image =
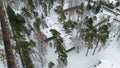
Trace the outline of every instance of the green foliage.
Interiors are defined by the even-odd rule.
[[[64,4],[64,0],[60,0],[61,2],[60,3],[62,7]]]
[[[63,8],[60,6],[55,6],[57,7],[53,10],[60,15],[58,19],[60,22],[65,20],[66,18],[65,13],[64,15]]]
[[[52,34],[54,38],[55,36],[55,38],[61,34],[54,29],[51,29],[50,31]]]
[[[92,18],[88,18],[86,22],[86,26],[91,29],[93,28],[93,19]]]
[[[16,17],[17,18],[16,23],[18,20],[18,25],[23,25],[25,23],[25,19],[19,14],[17,14]]]
[[[11,22],[16,18],[15,14],[13,10],[10,6],[7,6],[7,11],[9,18],[10,22]]]
[[[65,14],[63,12],[60,14],[60,18],[58,19],[60,22],[65,20],[66,18]]]
[[[120,2],[117,1],[116,6],[116,7],[120,6]]]
[[[62,12],[63,8],[60,6],[55,6],[57,7],[53,10],[57,13],[60,14]]]
[[[22,35],[21,36],[20,32],[25,33],[28,35],[30,35],[31,31],[32,30],[28,30],[24,25],[25,23],[25,19],[19,14],[15,14],[11,7],[9,6],[7,6],[7,10],[8,16],[12,29],[14,30],[17,37],[21,37]],[[22,8],[23,11],[27,13],[24,14],[28,14],[29,17],[30,15],[30,14],[27,10],[26,8]]]
[[[39,0],[40,6],[41,4],[45,11],[46,10],[48,9],[48,11],[51,9],[55,1],[56,0]]]
[[[87,23],[86,26],[87,24],[87,28],[86,29],[82,29],[81,34],[83,38],[83,39],[88,45],[88,49],[91,48],[93,48],[93,44],[91,44],[95,41],[96,37],[97,29],[93,26],[93,22],[92,18],[89,18],[86,23]]]
[[[31,44],[28,44],[32,47],[34,47],[36,45],[34,41],[32,40],[31,39],[29,43]]]
[[[101,7],[101,6],[102,5],[98,4],[94,6],[93,7],[93,12],[96,14],[100,11]]]
[[[10,6],[7,6],[7,11],[9,20],[12,27],[15,31],[20,32],[24,32],[24,29],[26,29],[25,25],[24,27],[25,21],[25,19],[19,14],[16,15]]]
[[[20,41],[16,42],[20,44],[16,45],[15,50],[18,52],[19,49],[18,49],[20,45],[20,49],[22,50],[26,49],[25,50],[29,52],[29,51],[32,49],[30,48],[35,46],[35,42],[32,40],[28,41],[30,42],[26,41],[22,41],[18,40]]]
[[[31,39],[28,43],[28,41],[20,41],[19,39],[19,43],[18,41],[19,44],[15,47],[17,48],[15,48],[18,53],[19,49],[21,52],[22,61],[24,65],[23,67],[28,68],[34,68],[33,64],[30,57],[30,52],[28,52],[32,49],[30,48],[35,46],[35,41],[34,43]]]
[[[56,0],[49,0],[48,7],[49,11],[51,9],[55,1]]]
[[[23,33],[26,33],[27,30],[25,26],[24,27],[25,21],[25,19],[19,14],[15,14],[11,7],[9,6],[7,6],[8,19],[9,19],[11,25],[14,35],[16,43],[17,44],[15,48],[16,50],[17,51],[18,51],[21,56],[20,56],[22,59],[22,63],[24,64],[24,68],[33,68],[34,67],[31,60],[29,52],[31,49],[31,47],[35,45],[35,44],[31,39],[30,42],[24,40],[26,39],[23,37]]]
[[[93,47],[94,42],[98,41],[98,39],[100,43],[101,42],[103,44],[105,44],[107,39],[108,39],[109,36],[108,25],[103,25],[98,28],[94,26],[93,25],[94,20],[91,18],[85,18],[88,19],[84,22],[86,22],[85,26],[86,24],[86,28],[81,29],[81,35],[83,40],[87,43],[88,43],[88,47],[91,47],[89,48]],[[96,45],[96,44],[95,43],[95,45]]]
[[[105,43],[109,36],[108,26],[106,25],[102,25],[104,26],[99,27],[98,31],[99,30],[98,38],[100,39],[101,43],[105,44]]]
[[[84,8],[84,4],[83,2],[77,10],[76,8],[76,12],[79,14],[83,14]]]
[[[35,44],[31,39],[30,42],[26,41],[22,41],[18,42],[22,44],[21,45],[22,49],[27,49],[25,50],[30,51],[31,47],[35,46]]]
[[[112,9],[114,9],[114,5],[111,3],[107,3],[104,1],[100,1],[100,3]]]
[[[29,11],[24,7],[25,8],[20,9],[22,10],[22,14],[24,14],[26,16],[31,18],[32,17]]]
[[[55,29],[51,29],[50,31],[52,34],[54,38],[55,36],[54,42],[55,40],[55,44],[56,50],[58,53],[58,57],[62,62],[63,64],[67,65],[67,56],[66,51],[63,45],[62,46],[63,41],[62,36],[61,38],[59,31],[58,33]]]
[[[57,51],[59,56],[58,57],[66,66],[67,64],[67,56],[65,48],[62,46],[63,41],[61,37],[59,37],[55,39],[56,47]]]
[[[38,12],[37,12],[33,9],[35,9],[34,3],[33,5],[33,0],[28,0],[28,4],[30,8],[30,10],[34,15],[36,18],[38,16]],[[28,14],[28,13],[27,12],[27,14]]]
[[[40,26],[40,23],[38,22],[34,22],[34,28],[38,31],[40,31],[40,27],[39,29]]]
[[[72,30],[74,29],[77,24],[77,23],[71,20],[66,21],[68,22],[63,22],[63,26],[66,32],[68,33]]]
[[[39,0],[39,4],[41,5],[43,0]]]
[[[93,16],[93,20],[97,20],[97,17],[95,16]]]
[[[95,38],[95,36],[97,31],[94,27],[94,29],[86,29],[86,35],[85,33],[86,37],[85,35],[85,41],[91,41],[92,42]]]
[[[55,65],[52,61],[48,63],[48,68],[53,68],[54,64]]]
[[[50,4],[52,4],[53,5],[55,0],[50,0]]]
[[[28,5],[29,5],[31,11],[32,11],[36,8],[35,7],[33,3],[33,0],[26,0],[28,1]]]
[[[34,67],[29,54],[27,50],[24,49],[22,52],[23,61],[25,66],[22,67],[26,68],[34,68]]]
[[[45,14],[46,17],[48,13],[47,12],[47,5],[48,4],[44,3],[42,5],[43,10]]]
[[[38,16],[38,12],[34,11],[33,12],[34,16],[37,17]]]
[[[88,3],[86,8],[87,10],[91,10],[92,8],[93,7],[89,4],[91,3]]]
[[[31,28],[29,29],[25,28],[24,31],[24,35],[26,33],[29,37],[31,35],[31,31],[33,31],[33,29]]]
[[[56,0],[39,0],[40,5],[41,5],[45,16],[47,16],[50,11],[50,10],[52,7],[55,1]]]

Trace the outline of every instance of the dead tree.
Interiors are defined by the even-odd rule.
[[[78,6],[71,7],[62,11],[63,12],[68,12],[73,11],[77,9],[81,9],[83,14],[83,6],[84,8],[83,3],[80,5],[76,5]]]

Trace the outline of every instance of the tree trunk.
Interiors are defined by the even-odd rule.
[[[62,11],[63,12],[68,12],[72,11],[76,9],[81,9],[83,12],[83,3],[80,5],[76,5],[78,6],[71,7]]]
[[[3,4],[1,0],[0,1],[0,18],[1,26],[3,37],[4,46],[6,55],[7,64],[8,68],[16,68],[14,55],[13,54],[13,49],[10,43],[10,40],[9,37],[10,39],[9,34],[10,34],[8,30],[9,30],[7,24],[8,23],[6,23],[4,18],[5,14],[3,7]]]
[[[111,9],[107,7],[103,6],[103,8],[107,10],[107,11],[112,13],[117,16],[120,15],[120,14]]]
[[[90,47],[87,48],[86,56],[87,56],[89,51]]]
[[[98,40],[94,50],[92,55],[94,55],[99,43],[99,40]]]
[[[93,27],[95,27],[99,26],[104,23],[107,23],[108,19],[109,18],[106,18],[102,20]]]
[[[16,42],[16,45],[19,47],[17,47],[20,58],[21,62],[23,68],[25,68],[25,64],[23,60],[21,49],[20,44],[18,42],[16,35],[12,26],[11,26],[14,38]]]

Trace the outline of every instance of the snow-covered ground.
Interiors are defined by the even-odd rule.
[[[120,54],[119,55],[120,50],[119,41],[118,42],[116,37],[113,37],[114,31],[113,31],[110,36],[109,40],[114,40],[112,41],[107,42],[110,43],[99,52],[96,52],[94,56],[92,56],[93,50],[94,49],[90,50],[90,51],[88,56],[85,55],[87,50],[88,49],[84,48],[81,51],[80,49],[80,53],[79,54],[73,51],[73,52],[68,53],[68,63],[67,68],[118,68],[120,67],[119,63],[120,65],[120,56],[119,58]],[[50,29],[54,29],[58,30],[61,34],[61,35],[63,38],[67,49],[71,48],[74,45],[71,45],[71,41],[69,40],[70,36],[71,35],[66,35],[66,33],[64,32],[62,27],[57,20],[57,15],[55,19],[55,17],[56,13],[55,15],[53,10],[52,13],[47,19],[50,27],[46,30],[43,30],[44,33],[48,35],[46,36],[49,36],[50,38],[51,34],[49,33],[45,33],[45,31],[49,32]],[[58,57],[53,57],[54,54],[52,54],[52,51],[55,51],[51,49],[49,52],[49,58],[48,56],[49,61],[51,61],[55,62],[56,60],[53,60],[53,58],[56,59],[54,58],[58,59],[56,58]],[[101,16],[99,15],[103,16],[100,14],[102,14],[105,15],[103,14],[109,15],[115,17],[114,15],[109,13],[110,12],[104,11],[96,16],[99,18]],[[67,3],[64,7],[65,10],[66,8],[68,4]],[[111,16],[110,22],[113,21]]]
[[[109,34],[111,34],[110,36],[110,40],[113,40],[108,42],[109,44],[109,45],[103,48],[100,52],[96,52],[94,56],[92,55],[93,51],[93,49],[89,51],[89,52],[88,56],[85,55],[87,50],[87,48],[85,48],[81,49],[79,53],[77,53],[74,51],[73,51],[69,53],[68,54],[68,63],[67,68],[120,68],[120,52],[119,54],[120,50],[120,45],[119,47],[120,42],[119,44],[120,41],[117,41],[117,37],[113,37],[114,31]],[[70,38],[72,36],[65,33],[63,28],[61,24],[61,23],[58,22],[58,17],[56,13],[55,13],[53,9],[51,9],[51,13],[50,14],[46,19],[48,26],[48,28],[41,30],[48,38],[52,36],[52,34],[48,31],[51,29],[55,29],[61,33],[61,37],[63,38],[64,42],[65,46],[66,44],[66,49],[68,49],[72,47],[73,45],[72,46]],[[51,61],[55,63],[56,65],[57,63],[57,59],[58,57],[57,56],[59,55],[55,54],[55,50],[54,47],[48,47],[47,52],[48,52],[46,58],[47,56],[47,63],[49,63]],[[4,65],[0,60],[0,68],[6,68],[6,66],[4,66]],[[103,13],[104,14],[107,14],[112,16],[113,15],[105,11]],[[67,8],[69,4],[67,4],[69,3],[65,4],[64,9],[66,9]],[[99,15],[103,14],[101,12],[101,14],[98,15],[98,17],[99,19]],[[47,65],[44,67],[48,68]],[[114,1],[112,0],[109,2]],[[54,6],[53,8],[55,8]]]

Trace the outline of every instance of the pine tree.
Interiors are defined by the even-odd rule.
[[[25,30],[27,30],[25,26],[24,27],[25,21],[25,20],[21,15],[17,14],[16,15],[10,6],[7,7],[8,18],[10,22],[10,24],[12,28],[12,32],[13,32],[16,43],[16,51],[19,53],[22,64],[24,68],[33,68],[33,66],[30,56],[29,52],[30,54],[30,48],[28,48],[32,45],[23,41],[25,41],[24,36],[25,32],[26,34]],[[28,62],[29,59],[29,64]]]
[[[56,50],[58,54],[58,62],[60,66],[61,67],[65,65],[67,65],[67,56],[65,47],[62,45],[63,41],[62,37],[61,37],[59,32],[54,29],[51,29],[50,31],[52,34],[54,38],[54,39]]]

